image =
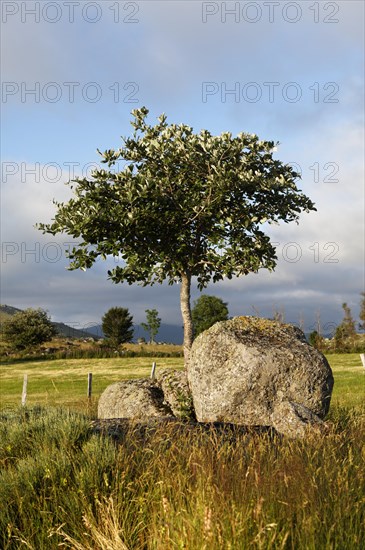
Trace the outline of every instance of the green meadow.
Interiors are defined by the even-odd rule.
[[[36,361],[12,362],[2,364],[0,372],[0,407],[16,406],[20,404],[22,391],[24,374],[28,374],[28,383],[27,402],[29,406],[35,405],[50,406],[65,406],[75,411],[84,410],[87,391],[87,376],[90,371],[93,375],[93,401],[95,402],[106,387],[117,380],[146,377],[150,375],[153,360],[157,365],[157,369],[168,368],[183,368],[183,357],[177,357],[125,357],[98,359],[67,359]],[[335,383],[332,399],[332,406],[342,406],[351,407],[360,405],[365,399],[365,370],[362,366],[359,354],[328,354],[327,358],[334,373]]]
[[[15,406],[20,404],[22,391],[24,374],[28,374],[27,402],[29,406],[35,405],[50,406],[64,406],[76,411],[83,411],[87,402],[87,377],[89,372],[93,373],[92,394],[92,400],[94,404],[104,389],[110,384],[116,381],[125,379],[146,377],[150,376],[153,361],[157,362],[158,368],[183,368],[183,358],[158,358],[140,357],[128,358],[115,357],[117,358],[93,359],[68,359],[37,361],[15,362],[3,365],[0,372],[0,403],[2,407]]]
[[[243,550],[247,549],[348,550],[361,548],[365,539],[365,371],[357,354],[327,356],[335,376],[335,386],[326,431],[309,433],[302,441],[265,433],[232,433],[228,436],[213,430],[186,430],[170,425],[147,431],[143,436],[133,425],[121,440],[116,441],[105,434],[95,433],[91,427],[91,418],[95,416],[97,398],[106,386],[116,380],[150,375],[152,358],[135,358],[61,360],[11,363],[2,365],[0,384],[0,546],[6,550],[24,549],[43,550],[65,548],[80,550]],[[181,358],[157,358],[157,367],[183,367]],[[27,407],[19,407],[24,373],[29,377]],[[86,398],[87,372],[93,372],[94,396],[91,405]]]

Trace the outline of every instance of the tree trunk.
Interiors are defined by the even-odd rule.
[[[190,273],[184,273],[181,277],[180,304],[184,327],[184,343],[183,341],[185,369],[186,367],[187,369],[190,355],[190,351],[193,341],[193,327],[190,304],[190,297],[191,277]]]

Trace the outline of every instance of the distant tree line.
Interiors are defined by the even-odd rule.
[[[29,309],[15,313],[3,323],[2,332],[6,341],[16,350],[24,350],[37,346],[51,340],[58,333],[47,312],[40,308],[36,309]],[[131,342],[134,334],[133,317],[127,308],[121,307],[112,307],[102,316],[102,328],[105,338],[104,346],[113,348],[117,348],[125,343]],[[217,322],[228,318],[227,304],[217,297],[203,295],[196,301],[192,312],[195,332],[196,336]],[[142,328],[149,334],[149,343],[154,345],[161,323],[157,309],[146,309],[146,322],[141,323]]]
[[[17,350],[22,350],[39,345],[50,340],[57,335],[57,331],[47,312],[41,309],[34,309],[30,308],[24,311],[19,311],[3,322],[2,333],[5,340]],[[364,352],[364,345],[365,335],[358,334],[357,330],[365,332],[365,292],[363,292],[360,306],[359,323],[355,322],[350,308],[346,302],[341,305],[344,313],[342,321],[337,327],[333,338],[327,339],[321,333],[319,321],[317,329],[309,334],[309,342],[320,351],[344,353],[355,352]],[[104,315],[102,319],[102,327],[105,338],[105,346],[115,348],[132,341],[134,332],[133,325],[133,317],[127,308],[119,307],[112,307]],[[194,331],[194,338],[217,322],[227,320],[229,315],[227,303],[215,296],[201,295],[194,303],[192,310],[192,316]],[[149,343],[154,343],[160,327],[161,319],[156,309],[146,309],[146,322],[141,323],[142,328],[149,334]]]

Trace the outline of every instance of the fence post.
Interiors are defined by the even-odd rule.
[[[153,381],[155,377],[156,363],[157,362],[153,362],[152,365],[151,374],[151,378]]]
[[[23,386],[22,394],[21,405],[24,407],[26,403],[27,393],[28,375],[24,373]]]
[[[92,393],[92,373],[88,373],[88,381],[87,396],[90,400]]]
[[[361,355],[360,353],[360,357],[362,362],[362,364],[365,369],[365,354],[363,353]]]

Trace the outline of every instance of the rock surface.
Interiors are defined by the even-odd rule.
[[[127,418],[138,420],[144,420],[151,417],[160,417],[173,416],[171,409],[164,401],[164,396],[162,390],[153,381],[146,379],[141,379],[137,380],[128,380],[117,382],[107,387],[100,397],[98,405],[98,419]]]
[[[319,424],[328,412],[333,385],[332,371],[325,357],[318,351],[307,343],[303,332],[296,327],[254,317],[238,317],[218,323],[197,337],[192,347],[188,369],[188,379],[193,398],[196,417],[199,422],[230,422],[238,424],[272,426],[280,432],[292,436],[302,436],[308,425]]]
[[[187,420],[195,420],[195,414],[192,397],[188,382],[186,370],[177,370],[166,368],[157,371],[156,381],[163,392],[165,401],[176,418]]]
[[[304,436],[309,428],[316,428],[323,432],[324,432],[324,424],[320,418],[306,407],[297,403],[288,401],[284,401],[277,404],[272,415],[272,426],[279,432],[291,437],[300,437]]]

